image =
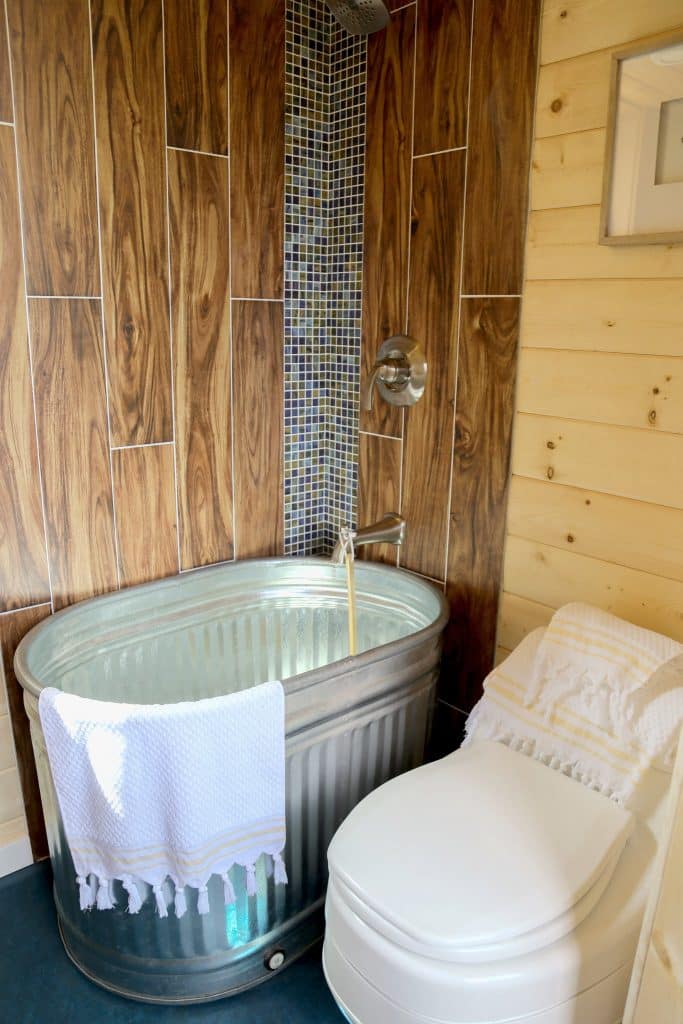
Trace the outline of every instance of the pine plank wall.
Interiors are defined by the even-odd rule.
[[[584,600],[683,641],[683,245],[599,246],[597,241],[602,182],[611,52],[643,38],[683,29],[681,0],[546,0],[543,10],[521,340],[498,656],[505,656],[532,628],[546,623],[555,608],[570,600]]]
[[[284,126],[284,0],[6,0],[0,20],[0,456],[0,639],[8,694],[0,687],[0,846],[22,839],[28,828],[36,857],[46,852],[30,743],[11,658],[22,635],[51,611],[97,593],[236,557],[282,552],[282,425]]]

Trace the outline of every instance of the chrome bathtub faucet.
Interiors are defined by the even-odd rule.
[[[331,559],[334,564],[343,564],[348,544],[347,537],[351,536],[352,550],[365,545],[377,543],[388,543],[399,546],[403,543],[405,537],[406,525],[405,519],[396,513],[389,513],[376,523],[363,527],[354,533],[353,531],[347,531],[344,537],[341,535],[334,548]]]

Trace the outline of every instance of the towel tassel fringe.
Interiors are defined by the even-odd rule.
[[[283,859],[280,853],[273,854],[274,868],[274,880],[276,884],[288,884],[288,877]]]
[[[142,906],[142,901],[138,887],[131,875],[121,876],[122,884],[128,895],[128,913],[133,914],[137,914],[140,910]]]
[[[111,910],[114,906],[114,902],[112,898],[110,880],[100,876],[96,902],[98,910]]]
[[[175,892],[174,907],[175,905],[175,914],[177,918],[183,917],[187,910],[185,887],[183,886],[176,885]]]
[[[220,875],[223,881],[224,893],[224,902],[226,906],[233,905],[236,901],[236,896],[233,885],[227,870]]]
[[[198,900],[197,907],[199,915],[205,915],[209,913],[210,909],[208,895],[208,890],[206,885],[201,885],[198,890]]]
[[[87,877],[79,875],[76,879],[79,886],[79,897],[80,909],[83,911],[91,909],[93,905],[94,901],[90,883]]]
[[[153,891],[155,896],[158,915],[160,918],[164,918],[168,917],[168,911],[165,897],[163,891],[162,884],[157,884],[153,886]]]

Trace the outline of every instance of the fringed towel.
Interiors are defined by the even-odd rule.
[[[275,883],[287,883],[282,854],[285,843],[285,785],[284,696],[280,682],[270,682],[228,696],[171,705],[129,705],[90,700],[49,688],[40,693],[39,708],[55,787],[79,885],[81,908],[111,909],[114,904],[112,881],[119,878],[128,895],[128,911],[138,913],[147,891],[141,881],[152,887],[158,915],[167,917],[167,879],[175,886],[175,913],[180,918],[187,910],[186,886],[197,891],[197,912],[209,913],[207,882],[214,873],[222,878],[225,904],[235,902],[231,868],[235,879],[242,872],[249,895],[256,894],[256,861],[263,853],[272,857]]]
[[[543,634],[530,635],[484,682],[484,695],[471,714],[466,726],[467,742],[475,738],[499,740],[558,769],[619,802],[626,802],[649,767],[669,767],[683,722],[683,646],[663,636],[632,625],[598,609],[582,604],[569,604],[558,611]]]

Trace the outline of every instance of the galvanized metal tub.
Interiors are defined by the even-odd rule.
[[[359,655],[348,657],[345,571],[321,559],[264,559],[213,567],[96,598],[67,609],[38,625],[20,644],[14,663],[24,689],[49,839],[58,921],[66,951],[77,966],[94,981],[123,995],[151,1002],[190,1003],[228,996],[272,976],[272,965],[291,962],[321,937],[327,872],[326,849],[337,826],[363,796],[389,778],[422,762],[428,732],[447,610],[443,594],[417,576],[384,566],[361,562],[356,565]],[[231,870],[238,901],[231,908],[222,906],[222,880],[213,877],[209,887],[211,914],[198,916],[191,894],[185,917],[160,919],[150,899],[134,917],[126,912],[127,899],[117,883],[118,906],[112,911],[81,912],[72,861],[64,835],[37,710],[39,690],[48,685],[93,698],[141,703],[166,703],[226,693],[279,677],[286,693],[287,805],[286,887],[275,887],[262,858],[257,866],[258,896],[248,897],[241,868]]]

